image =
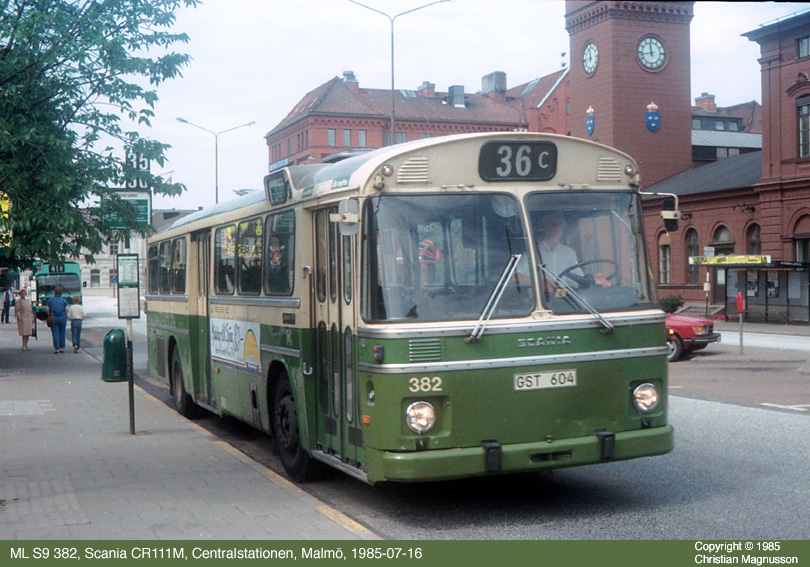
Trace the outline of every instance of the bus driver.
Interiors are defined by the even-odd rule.
[[[609,288],[612,284],[603,273],[585,274],[579,267],[564,273],[579,262],[576,251],[560,242],[564,233],[565,223],[562,213],[552,212],[545,216],[540,230],[542,237],[537,244],[539,259],[542,266],[556,276],[565,273],[564,277],[565,283],[575,289],[587,288],[596,285]],[[524,279],[520,276],[528,276],[527,263],[521,261],[517,269],[519,281]],[[552,280],[544,278],[546,291],[553,291],[560,286]]]

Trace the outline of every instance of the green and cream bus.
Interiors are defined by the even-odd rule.
[[[611,148],[570,137],[523,133],[454,135],[401,144],[357,155],[336,163],[285,167],[266,175],[263,191],[184,217],[150,239],[148,250],[148,343],[150,372],[168,384],[178,410],[187,417],[200,408],[237,418],[272,435],[287,474],[298,482],[311,478],[324,462],[368,483],[426,481],[576,466],[668,453],[673,447],[673,429],[667,420],[667,354],[664,315],[657,307],[644,238],[637,166],[630,157]]]

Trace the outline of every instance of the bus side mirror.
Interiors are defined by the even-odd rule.
[[[665,228],[667,232],[674,232],[678,230],[678,221],[681,217],[681,212],[677,208],[676,200],[672,198],[665,198],[662,203],[662,208],[661,215],[664,221]]]
[[[82,287],[87,287],[87,282],[85,281],[83,282],[82,283]]]
[[[330,221],[338,223],[339,231],[342,236],[350,236],[358,234],[360,226],[359,219],[359,205],[356,199],[349,198],[339,202],[338,214],[330,214]]]

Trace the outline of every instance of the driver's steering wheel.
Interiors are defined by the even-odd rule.
[[[619,267],[617,262],[613,260],[604,258],[598,258],[579,262],[567,268],[556,276],[561,279],[574,270],[591,264],[603,263],[612,264],[614,268],[612,273],[605,275],[605,279],[612,279],[617,275]],[[576,279],[569,276],[570,279]]]

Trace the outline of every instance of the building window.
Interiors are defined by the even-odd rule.
[[[810,238],[805,238],[801,239],[796,239],[796,261],[805,263],[810,262]]]
[[[692,121],[692,129],[695,130],[700,130],[701,128],[701,122],[699,118],[693,118]]]
[[[746,233],[746,252],[750,255],[762,255],[761,236],[761,227],[757,224],[753,224],[748,229]]]
[[[798,157],[803,158],[810,157],[810,95],[797,98],[798,120]]]
[[[725,130],[725,122],[722,120],[716,120],[715,123],[715,130],[720,131]]]
[[[810,56],[810,37],[802,37],[797,40],[798,57],[802,58]]]
[[[659,258],[659,283],[663,284],[667,284],[671,283],[671,255],[670,236],[664,233],[659,236],[658,242]]]
[[[362,148],[366,147],[367,142],[366,139],[366,131],[364,130],[359,130],[358,133],[358,147]]]
[[[115,242],[110,244],[109,247],[109,254],[110,256],[114,256],[118,254],[119,252],[119,245],[117,241]]]
[[[91,269],[90,286],[92,287],[100,287],[101,273],[99,269]]]
[[[328,139],[327,142],[328,146],[335,146],[336,144],[336,130],[334,129],[328,129],[327,134]]]
[[[351,147],[351,130],[343,130],[343,146],[347,147]]]
[[[698,284],[700,280],[700,274],[699,265],[693,265],[689,263],[689,258],[699,256],[701,255],[698,232],[694,229],[688,229],[685,235],[686,267],[687,269],[687,284]]]
[[[735,121],[730,121],[728,125],[728,130],[734,132],[739,131],[739,123]]]
[[[730,256],[734,254],[734,249],[735,243],[731,236],[730,230],[724,226],[720,226],[715,232],[714,240],[711,244],[715,251],[715,256]]]

